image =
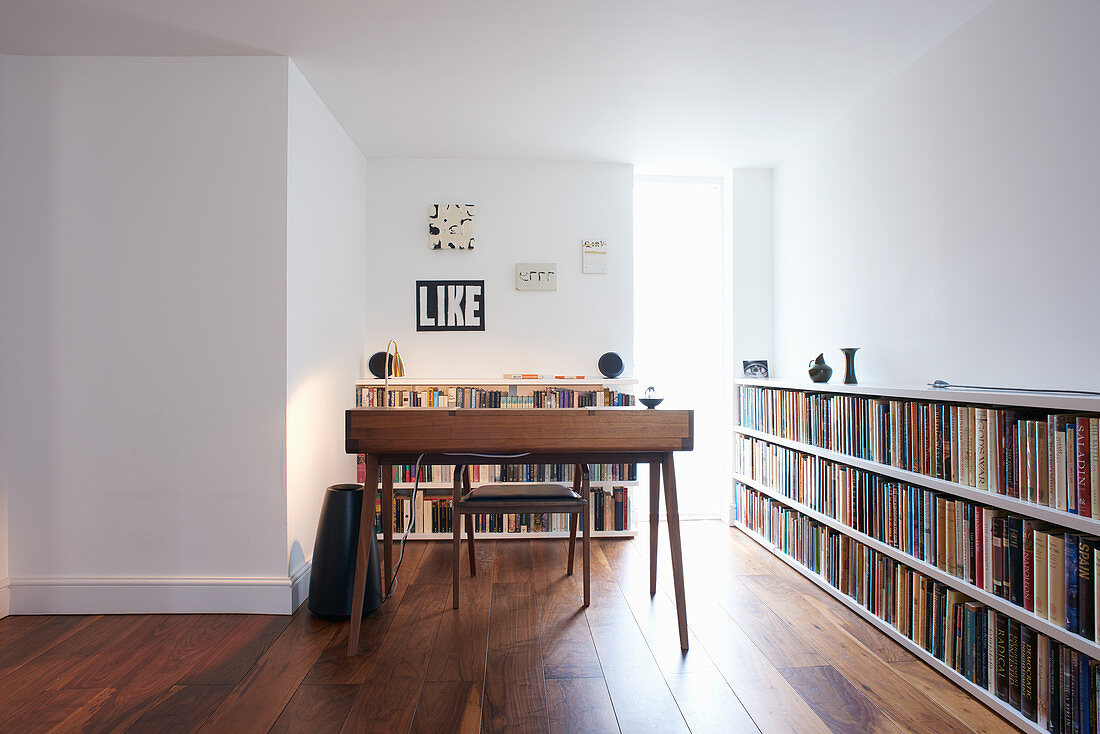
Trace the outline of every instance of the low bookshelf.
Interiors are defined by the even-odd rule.
[[[737,380],[739,422],[735,429],[734,525],[1019,728],[1039,732],[1095,731],[1100,647],[1100,399],[1075,395],[883,386],[826,385],[749,379]]]
[[[425,406],[506,410],[510,408],[560,408],[634,406],[636,379],[540,378],[536,379],[482,378],[390,378],[387,389],[383,379],[363,379],[356,381],[356,407],[390,406],[395,408]],[[454,466],[421,465],[416,501],[411,498],[415,466],[394,466],[394,531],[402,535],[411,522],[410,539],[451,541],[450,521]],[[590,466],[594,525],[592,537],[634,537],[634,490],[638,485],[637,464],[599,464]],[[489,539],[568,538],[566,514],[529,515],[497,515],[475,516],[475,537]],[[544,464],[506,465],[487,463],[470,467],[472,485],[483,483],[572,482],[573,466]],[[381,532],[381,502],[376,509],[376,531]],[[364,480],[364,469],[360,455],[358,482]]]

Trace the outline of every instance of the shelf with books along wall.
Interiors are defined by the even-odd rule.
[[[911,568],[1086,659],[1100,657],[1095,611],[1100,605],[1096,551],[1100,521],[1093,517],[1096,415],[1100,399],[1015,393],[982,393],[920,389],[815,385],[739,380],[738,479],[764,495]],[[1082,442],[1054,443],[1069,424],[1082,426]],[[1040,424],[1055,427],[1044,447]],[[938,541],[948,535],[956,542],[940,549]],[[1077,502],[1069,502],[1069,487],[1078,487]],[[1077,595],[1076,603],[1066,604],[1062,594]],[[1005,542],[1003,559],[994,537]],[[1075,565],[1075,575],[1059,572]]]
[[[388,395],[382,379],[356,380],[356,407],[440,407],[482,409],[536,408],[543,409],[633,406],[636,399],[630,391],[637,379],[593,379],[575,376],[551,377],[534,376],[523,378],[390,378]],[[395,530],[401,534],[409,523],[414,523],[410,539],[450,539],[450,501],[454,466],[442,465],[422,465],[417,500],[411,499],[415,466],[393,466],[395,494]],[[593,499],[593,537],[634,537],[630,489],[638,485],[636,464],[590,464]],[[475,536],[491,538],[568,537],[567,516],[558,514],[540,516],[514,515],[475,516]],[[471,483],[573,482],[573,465],[553,464],[514,465],[484,464],[470,466]],[[359,457],[357,482],[364,481],[363,456]],[[376,529],[381,530],[380,500],[376,509]]]

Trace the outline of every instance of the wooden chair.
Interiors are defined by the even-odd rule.
[[[567,574],[572,575],[573,571],[578,519],[583,517],[582,563],[583,567],[583,607],[590,604],[590,560],[592,520],[590,506],[589,469],[587,465],[576,464],[572,488],[561,484],[487,484],[471,490],[468,469],[465,465],[456,465],[454,475],[452,528],[453,608],[459,609],[460,556],[461,548],[460,520],[464,519],[471,576],[476,576],[475,544],[472,515],[500,513],[570,513],[570,530]]]

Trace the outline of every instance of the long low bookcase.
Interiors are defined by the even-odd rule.
[[[1083,668],[1088,669],[1088,658],[1100,661],[1100,639],[1093,640],[1021,606],[972,582],[891,544],[899,542],[899,538],[891,535],[889,543],[855,529],[846,522],[790,496],[788,492],[820,505],[826,496],[832,513],[838,512],[838,504],[854,526],[848,501],[858,504],[865,495],[849,487],[845,496],[830,495],[829,474],[817,470],[819,460],[850,468],[841,472],[848,477],[853,470],[880,477],[883,481],[965,501],[954,503],[959,506],[995,508],[1034,524],[1036,531],[1058,533],[1067,531],[1080,536],[1082,544],[1091,543],[1096,547],[1096,536],[1100,536],[1100,520],[1096,506],[1097,418],[1100,414],[1100,399],[1075,395],[923,388],[917,387],[833,385],[776,380],[745,379],[735,381],[738,388],[738,401],[751,402],[751,411],[739,404],[739,423],[749,420],[761,422],[756,412],[765,404],[768,424],[790,435],[800,435],[808,440],[797,440],[755,427],[739,425],[733,429],[739,441],[780,447],[744,458],[741,451],[736,451],[735,482],[808,519],[847,537],[991,610],[989,619],[996,613],[1030,629],[1037,636],[1049,638],[1052,650],[1055,642],[1072,651],[1075,663],[1080,653]],[[1019,710],[958,671],[858,602],[843,591],[756,532],[737,516],[733,524],[775,555],[818,585],[1015,725],[1029,731],[1048,732]],[[1070,442],[1068,459],[1064,453],[1058,456],[1058,462],[1084,462],[1069,465],[1069,479],[1061,475],[1064,507],[1066,492],[1083,492],[1079,497],[1070,497],[1071,507],[1064,509],[1054,506],[1055,466],[1055,433],[1049,433],[1049,455],[1046,451],[1046,439],[1033,437],[1030,426],[1025,439],[1023,428],[1027,423],[1041,424],[1046,413],[1052,431],[1060,413],[1071,413],[1069,425],[1072,432],[1074,418],[1084,421],[1084,430],[1078,422],[1076,445]],[[759,455],[773,462],[796,455],[793,463],[779,469],[777,474],[785,490],[773,487],[745,469],[744,463]],[[914,543],[915,512],[920,513],[918,506],[891,507],[894,520],[904,515],[908,542]],[[760,400],[759,394],[745,388],[782,391],[789,399],[791,393],[812,395],[814,400]],[[980,443],[988,448],[975,451],[976,415],[989,417],[988,435],[982,435]],[[1096,685],[1100,683],[1082,674],[1085,687],[1083,707],[1095,706]],[[898,427],[890,422],[906,423],[912,416],[921,426],[908,425],[900,429],[906,443],[897,442],[897,436],[882,434]],[[1093,479],[1092,508],[1088,508],[1089,480],[1089,420],[1092,424],[1091,475]],[[971,574],[976,580],[974,543],[983,544],[986,540],[980,536],[969,545]],[[914,456],[920,459],[911,470],[893,463],[900,453],[902,465]],[[800,487],[811,487],[811,476],[818,480],[812,491],[792,491],[791,482]],[[879,526],[869,532],[883,533],[884,519],[878,518]],[[858,399],[870,400],[880,412],[875,412]],[[972,531],[974,526],[961,526],[959,533],[963,535]],[[840,400],[823,408],[822,403],[840,395]],[[1077,583],[1094,583],[1086,573]],[[1049,495],[1039,494],[1039,485],[1050,489]],[[1077,592],[1092,594],[1092,588],[1082,586]],[[1053,731],[1062,731],[1069,721],[1054,726]],[[1001,432],[1009,420],[1008,439]],[[965,453],[967,444],[963,432],[969,435],[969,454]],[[905,409],[899,414],[890,413],[899,405]],[[1083,482],[1084,488],[1070,486],[1074,481]],[[962,481],[953,481],[961,469],[963,474]],[[998,653],[986,649],[983,654],[991,656]],[[949,420],[948,415],[958,417],[954,425]],[[1000,421],[993,432],[995,414]],[[1016,575],[1028,576],[1028,571],[1017,571]],[[968,475],[962,462],[970,463]],[[1056,712],[1047,709],[1047,715],[1053,717]],[[1094,605],[1091,615],[1100,614]],[[1093,686],[1090,703],[1088,686]],[[935,522],[935,506],[933,502],[933,526]],[[854,398],[858,404],[843,401]],[[838,448],[825,448],[817,442]],[[970,422],[964,431],[963,420]],[[958,433],[952,434],[949,427],[954,427]],[[957,563],[966,564],[965,556]],[[863,511],[869,515],[870,504]],[[919,451],[913,446],[922,442]],[[1006,537],[1004,554],[1008,554]]]
[[[630,392],[639,381],[634,378],[600,379],[574,376],[561,378],[546,376],[536,378],[446,377],[430,378],[404,377],[388,379],[389,394],[383,399],[387,380],[373,378],[360,379],[355,381],[356,407],[371,407],[384,401],[392,407],[418,405],[493,410],[506,410],[512,407],[538,407],[550,410],[570,407],[633,404],[635,398]],[[568,538],[568,531],[492,532],[475,530],[475,538],[502,540]],[[639,484],[637,479],[609,480],[609,476],[631,476],[621,472],[600,474],[600,466],[594,466],[590,487],[610,490],[614,487],[626,487],[631,500],[635,498],[634,490]],[[453,485],[451,481],[421,481],[418,485],[422,498],[445,499],[452,497]],[[627,501],[627,528],[623,530],[593,530],[592,536],[598,538],[635,538],[633,501]],[[410,540],[452,540],[451,532],[414,532],[408,534]],[[413,486],[412,481],[394,481],[395,499],[407,497]],[[450,477],[446,467],[436,467],[443,470],[433,476]],[[403,532],[395,531],[394,538],[402,538]],[[357,481],[362,482],[362,464]],[[522,482],[503,481],[509,484]]]

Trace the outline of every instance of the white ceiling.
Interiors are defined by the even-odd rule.
[[[0,0],[0,53],[79,55],[215,55],[274,54],[291,56],[367,157],[542,158],[630,162],[652,171],[705,172],[740,166],[772,166],[786,151],[836,119],[988,4],[986,0],[510,0]]]

